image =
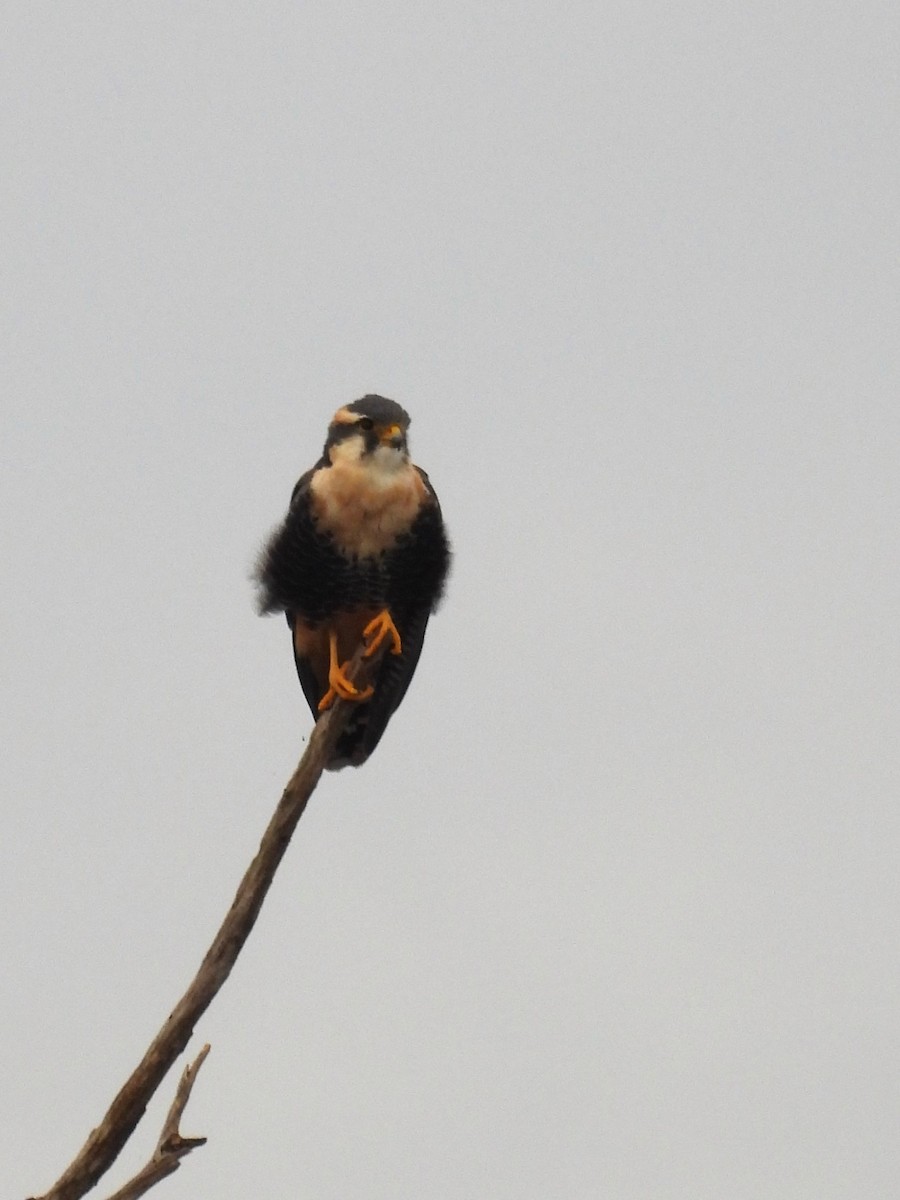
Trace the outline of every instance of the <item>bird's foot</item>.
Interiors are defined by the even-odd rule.
[[[392,643],[391,648],[391,653],[398,656],[402,650],[402,644],[399,632],[388,610],[384,609],[373,618],[365,627],[363,635],[368,642],[363,656],[367,658],[372,657],[382,644],[386,637],[390,637]]]
[[[319,713],[329,709],[337,698],[357,702],[367,700],[375,691],[371,685],[361,690],[347,677],[346,672],[349,663],[340,664],[339,660],[336,633],[332,632],[329,635],[330,660],[328,681],[330,686],[317,705]]]

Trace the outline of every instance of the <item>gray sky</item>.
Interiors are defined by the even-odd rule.
[[[2,410],[3,832],[0,841],[0,1167],[10,1198],[44,1190],[68,1163],[192,976],[300,752],[310,724],[282,622],[255,617],[249,571],[297,476],[316,459],[333,409],[369,390],[395,397],[413,413],[412,449],[437,486],[456,547],[455,573],[410,693],[370,764],[326,779],[315,796],[236,971],[196,1032],[214,1045],[183,1124],[211,1139],[154,1196],[590,1200],[848,1200],[894,1194],[900,1173],[898,594],[898,14],[894,3],[460,4],[9,4],[2,46],[3,386]],[[149,1154],[174,1088],[173,1075],[102,1192],[108,1193]]]

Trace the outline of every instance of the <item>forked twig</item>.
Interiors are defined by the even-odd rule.
[[[175,1097],[164,1122],[162,1131],[153,1155],[146,1165],[108,1200],[137,1200],[158,1182],[177,1170],[183,1158],[193,1149],[206,1143],[206,1137],[184,1137],[180,1131],[180,1121],[188,1101],[199,1070],[210,1050],[210,1045],[206,1043],[194,1061],[186,1066],[179,1082]]]

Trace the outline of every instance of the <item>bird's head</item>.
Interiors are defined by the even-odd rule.
[[[390,474],[409,462],[407,432],[410,422],[409,414],[398,404],[391,400],[377,395],[368,395],[339,409],[330,423],[323,456],[333,465],[342,464],[373,468]]]

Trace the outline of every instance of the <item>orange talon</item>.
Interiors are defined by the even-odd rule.
[[[349,679],[345,673],[346,663],[342,666],[339,661],[338,652],[338,639],[336,631],[329,631],[329,688],[319,702],[317,707],[320,712],[324,711],[330,707],[336,698],[359,702],[367,699],[374,693],[374,689],[371,685],[360,691]]]
[[[363,656],[369,658],[377,651],[386,637],[390,636],[392,642],[391,653],[398,656],[402,650],[402,644],[399,632],[388,610],[384,609],[371,620],[364,629],[364,638],[368,640],[371,636]]]

